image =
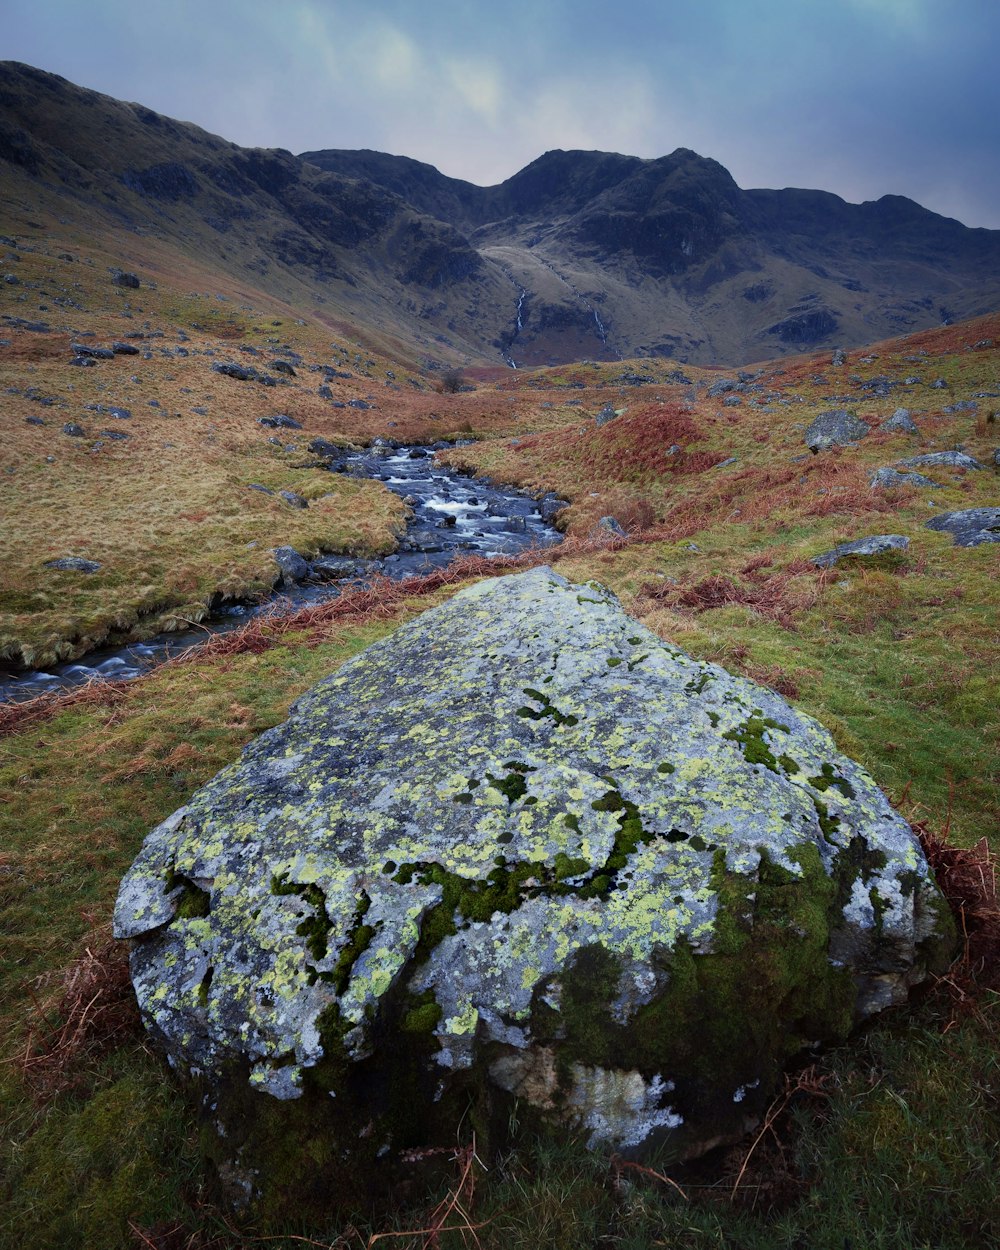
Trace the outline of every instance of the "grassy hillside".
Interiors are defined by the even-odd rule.
[[[138,291],[113,285],[114,253],[22,238],[0,252],[18,283],[0,283],[0,387],[3,391],[2,633],[8,658],[72,654],[109,633],[133,635],[203,611],[213,595],[259,593],[276,577],[270,548],[385,551],[403,519],[397,501],[376,484],[346,482],[309,466],[311,438],[360,443],[382,434],[417,440],[476,435],[450,457],[500,479],[569,497],[565,547],[539,555],[570,578],[605,582],[652,629],[689,651],[770,685],[825,724],[916,825],[959,848],[998,842],[998,545],[963,548],[923,523],[945,510],[999,506],[1000,318],[988,318],[855,352],[835,367],[827,356],[764,364],[738,375],[648,361],[470,374],[475,390],[445,397],[424,377],[254,290],[223,288],[209,269],[141,271]],[[940,852],[969,942],[965,960],[909,1012],[896,1012],[791,1078],[766,1132],[702,1163],[668,1173],[587,1155],[579,1143],[524,1145],[484,1174],[460,1128],[453,1171],[426,1195],[415,1178],[409,1212],[363,1227],[255,1229],[219,1212],[197,1166],[198,1120],[138,1027],[121,948],[107,937],[116,886],[146,833],[337,664],[486,569],[480,563],[421,584],[377,587],[283,622],[260,622],[142,680],[10,709],[0,720],[0,885],[5,920],[0,980],[4,1154],[0,1244],[51,1248],[430,1245],[501,1247],[959,1247],[1000,1241],[1000,999],[987,861],[968,867],[958,851]],[[871,488],[872,470],[959,446],[984,469],[924,468],[938,488]],[[854,445],[811,454],[802,437],[816,414],[850,408],[872,431]],[[817,569],[810,557],[872,533],[908,537],[907,550]],[[141,353],[73,368],[70,342],[106,345],[133,342]],[[278,376],[275,388],[212,372],[229,360]],[[99,561],[100,574],[57,573],[44,562],[67,555]],[[252,482],[308,496],[305,511],[248,488]],[[879,430],[899,405],[910,410],[918,435]],[[302,431],[260,427],[260,416],[290,414]],[[602,516],[617,517],[626,540],[599,527]],[[87,407],[127,407],[131,420]],[[424,1231],[377,1242],[403,1225]],[[48,333],[11,321],[48,321]]]

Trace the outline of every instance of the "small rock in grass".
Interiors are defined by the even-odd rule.
[[[846,556],[875,556],[891,550],[906,550],[909,545],[909,539],[900,535],[876,535],[840,545],[830,551],[812,557],[811,562],[821,568],[831,567]]]
[[[900,487],[927,488],[940,489],[941,485],[921,474],[916,472],[902,472],[890,467],[883,467],[874,471],[870,476],[869,481],[872,488],[880,488],[884,489]]]
[[[938,515],[925,523],[928,528],[953,534],[955,545],[968,547],[1000,542],[1000,507],[986,507],[953,511]]]
[[[974,458],[964,453],[957,451],[942,451],[922,455],[897,462],[901,467],[913,468],[932,467],[948,467],[969,470],[982,470],[985,466]]]
[[[309,505],[307,500],[298,494],[290,490],[283,489],[279,491],[280,497],[291,506],[296,508],[303,509],[308,508]]]
[[[881,428],[886,432],[896,432],[914,435],[919,434],[918,428],[912,419],[909,410],[899,407],[890,418],[884,422]]]
[[[78,557],[67,557],[44,562],[45,566],[61,571],[71,571],[85,573],[94,573],[100,570],[101,566],[99,562],[89,560]]]

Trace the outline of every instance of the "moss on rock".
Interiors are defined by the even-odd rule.
[[[115,916],[118,935],[134,939],[132,973],[146,1022],[179,1069],[203,1074],[215,1129],[211,1152],[229,1192],[272,1212],[308,1192],[358,1199],[404,1150],[452,1141],[456,1123],[469,1114],[497,1146],[515,1097],[525,1123],[584,1130],[591,1145],[641,1153],[659,1142],[684,1155],[738,1135],[760,1110],[785,1062],[803,1047],[842,1040],[855,1022],[894,1002],[949,955],[953,935],[918,843],[869,777],[837,751],[828,733],[768,690],[691,659],[630,619],[610,595],[540,570],[476,584],[357,656],[299,700],[286,723],[265,734],[150,836],[122,885]],[[297,1158],[286,1177],[269,1163],[280,1139],[282,1166]]]

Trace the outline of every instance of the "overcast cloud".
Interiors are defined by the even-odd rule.
[[[186,0],[140,5],[128,0],[4,0],[2,56],[56,72],[84,86],[141,103],[247,146],[280,146],[296,152],[322,148],[373,148],[425,160],[449,175],[482,184],[497,183],[552,148],[603,149],[653,158],[686,146],[723,163],[742,187],[817,187],[856,201],[899,193],[970,225],[1000,228],[1000,0],[557,0],[435,0]]]

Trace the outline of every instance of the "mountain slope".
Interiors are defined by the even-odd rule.
[[[655,160],[598,152],[549,152],[497,187],[483,188],[447,177],[427,164],[382,153],[323,150],[296,157],[284,150],[246,149],[143,107],[114,100],[28,66],[0,63],[0,228],[12,234],[59,225],[80,244],[130,240],[129,256],[175,256],[182,261],[309,309],[320,321],[415,363],[538,364],[657,355],[702,364],[733,364],[835,344],[848,347],[1000,308],[1000,232],[969,229],[897,196],[858,206],[818,191],[742,191],[722,166],[683,148]]]

